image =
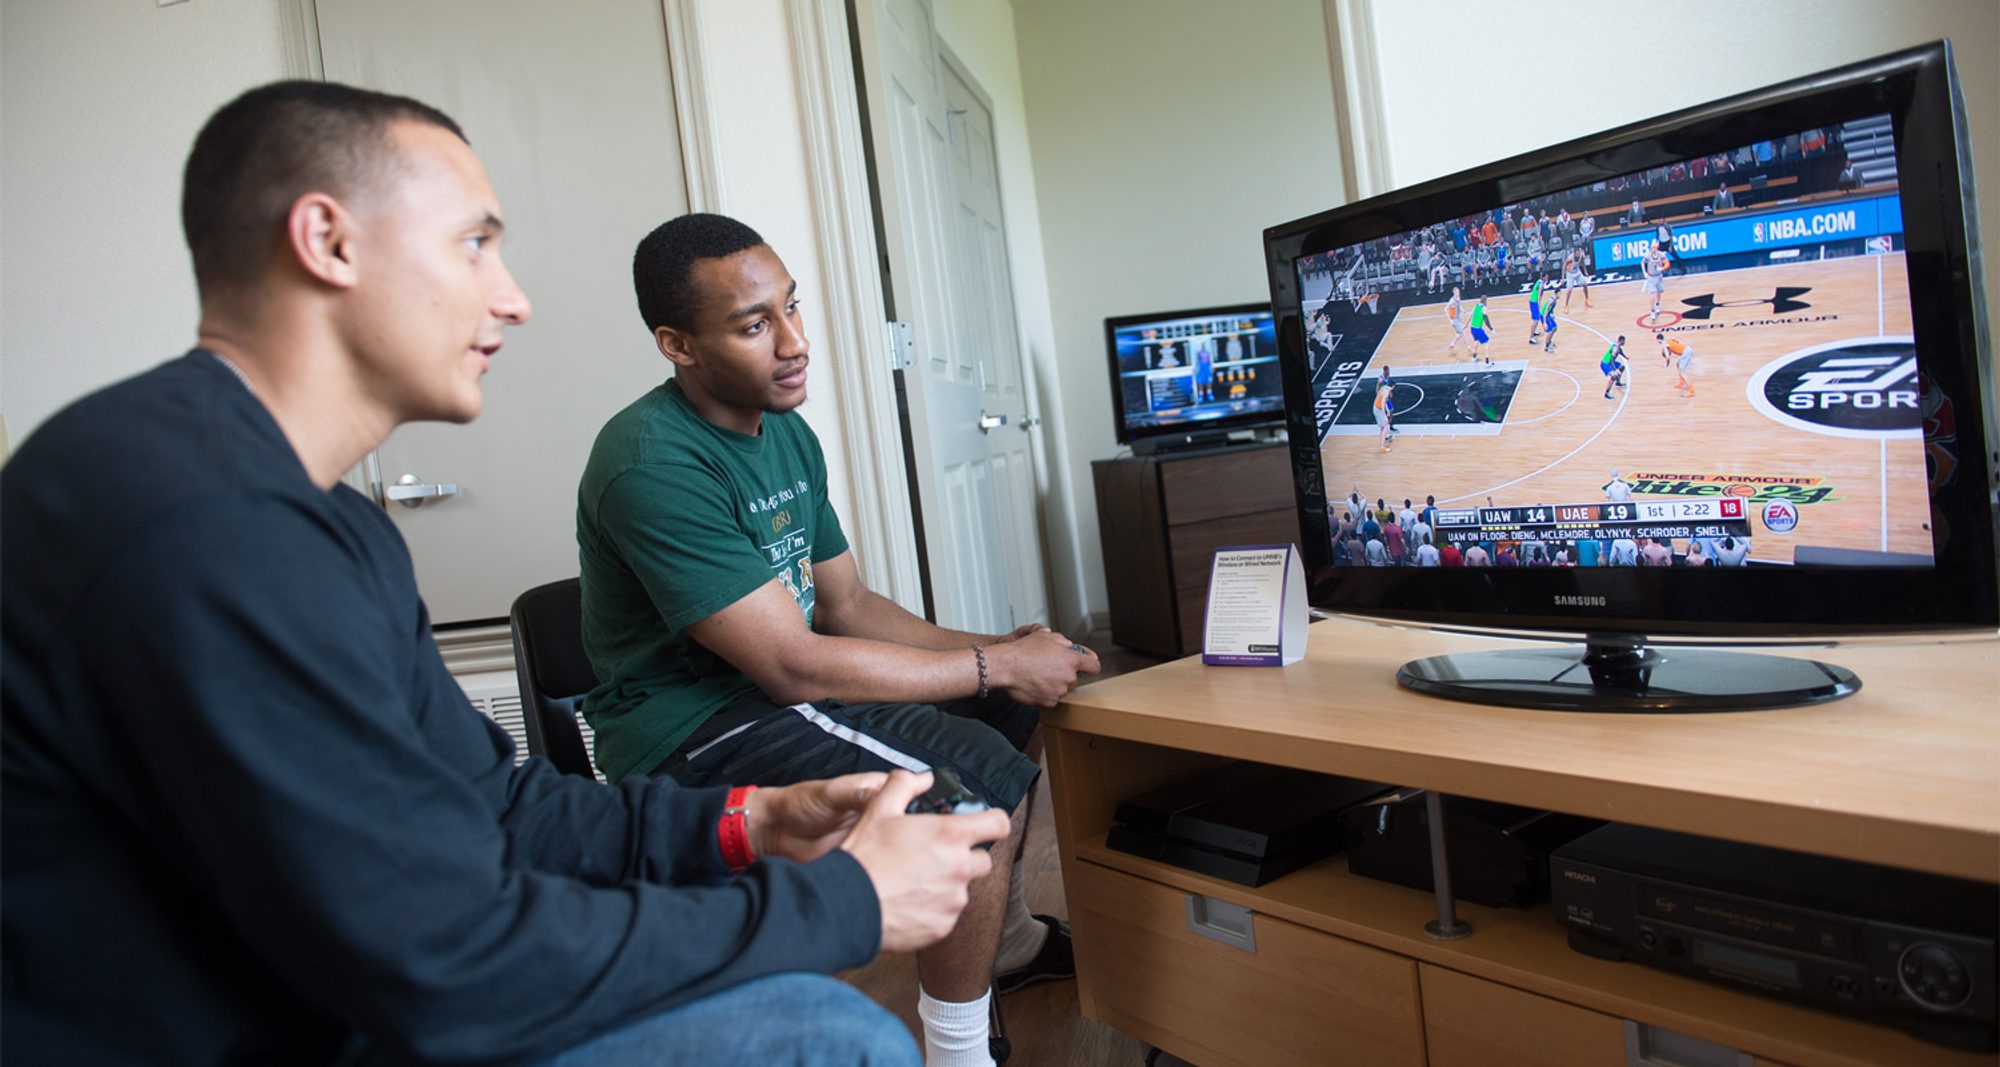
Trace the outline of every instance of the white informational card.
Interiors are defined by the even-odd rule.
[[[1210,665],[1280,666],[1301,660],[1305,649],[1308,612],[1302,564],[1295,545],[1228,546],[1217,550],[1213,559],[1204,630],[1203,663]]]

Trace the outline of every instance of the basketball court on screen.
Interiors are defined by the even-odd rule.
[[[1491,365],[1472,362],[1464,340],[1454,350],[1444,301],[1400,308],[1323,428],[1322,454],[1328,498],[1342,499],[1356,483],[1350,472],[1369,472],[1359,491],[1370,500],[1435,497],[1439,507],[1602,502],[1614,471],[1631,486],[1633,501],[1732,496],[1746,500],[1758,560],[1790,563],[1798,546],[1924,555],[1931,553],[1923,442],[1919,434],[1860,434],[1794,417],[1767,400],[1764,379],[1799,353],[1818,348],[1855,355],[1845,363],[1897,374],[1914,354],[1904,256],[1891,252],[1670,275],[1657,320],[1636,273],[1599,275],[1590,288],[1594,307],[1558,308],[1554,351],[1532,343],[1526,291],[1488,298]],[[1369,405],[1385,368],[1393,382],[1395,442],[1381,454]],[[1674,363],[1662,359],[1656,331],[1689,347],[1694,396],[1682,396]],[[1599,359],[1620,334],[1625,337],[1626,388],[1607,390]],[[1356,354],[1339,349],[1315,369],[1315,394],[1326,396],[1329,376]],[[1854,396],[1856,403],[1884,403],[1879,393]],[[1327,296],[1309,293],[1308,310]]]

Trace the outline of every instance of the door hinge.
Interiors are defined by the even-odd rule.
[[[915,365],[915,349],[913,331],[909,323],[900,321],[887,321],[885,325],[885,332],[888,343],[888,363],[890,371],[907,370]]]

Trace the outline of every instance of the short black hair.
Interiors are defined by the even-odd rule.
[[[191,252],[198,289],[204,298],[264,276],[271,250],[282,235],[286,217],[297,198],[313,190],[347,198],[387,175],[396,162],[388,133],[392,122],[411,121],[442,127],[464,140],[463,130],[440,110],[413,99],[329,82],[293,80],[273,83],[245,92],[211,116],[196,137],[185,166],[181,206],[183,230]]]
[[[757,232],[735,219],[713,213],[691,213],[662,223],[639,242],[633,258],[633,279],[640,313],[651,333],[663,326],[691,332],[700,297],[689,278],[697,260],[725,257],[766,244]]]

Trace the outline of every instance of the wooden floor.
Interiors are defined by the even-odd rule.
[[[1427,436],[1414,426],[1381,455],[1372,425],[1360,436],[1328,436],[1323,447],[1327,492],[1337,499],[1356,486],[1369,500],[1435,497],[1444,506],[1557,504],[1599,501],[1614,469],[1630,482],[1652,475],[1794,479],[1830,490],[1800,509],[1799,528],[1788,537],[1773,535],[1753,516],[1753,558],[1790,562],[1790,543],[1930,554],[1926,469],[1921,440],[1837,437],[1783,426],[1752,407],[1745,390],[1760,367],[1802,348],[1842,340],[1912,332],[1904,257],[1896,254],[1668,276],[1662,311],[1688,310],[1682,299],[1712,292],[1718,302],[1769,300],[1777,286],[1809,286],[1802,299],[1811,306],[1774,320],[1769,304],[1719,308],[1706,324],[1683,319],[1672,334],[1692,347],[1695,396],[1683,398],[1650,328],[1650,300],[1636,280],[1592,287],[1590,309],[1578,293],[1556,308],[1560,325],[1553,354],[1526,343],[1530,328],[1525,294],[1489,299],[1495,332],[1487,352],[1496,362],[1525,361],[1529,364],[1501,433],[1494,436]],[[1454,352],[1446,350],[1453,336],[1442,304],[1403,309],[1367,365],[1402,372],[1466,361],[1470,337]],[[1628,391],[1606,401],[1598,359],[1620,333],[1627,337]]]
[[[1074,980],[1039,983],[1010,995],[1002,1001],[1003,1018],[1014,1049],[1008,1067],[1141,1067],[1148,1048],[1144,1043],[1107,1026],[1085,1019],[1080,1013]],[[1030,912],[1067,918],[1046,773],[1038,781],[1021,869],[1026,877],[1026,897]],[[921,1044],[921,1025],[916,1015],[917,981],[913,955],[884,954],[870,965],[841,976],[899,1016]],[[1097,631],[1085,640],[1099,654],[1105,678],[1163,661],[1112,646],[1107,631]]]

